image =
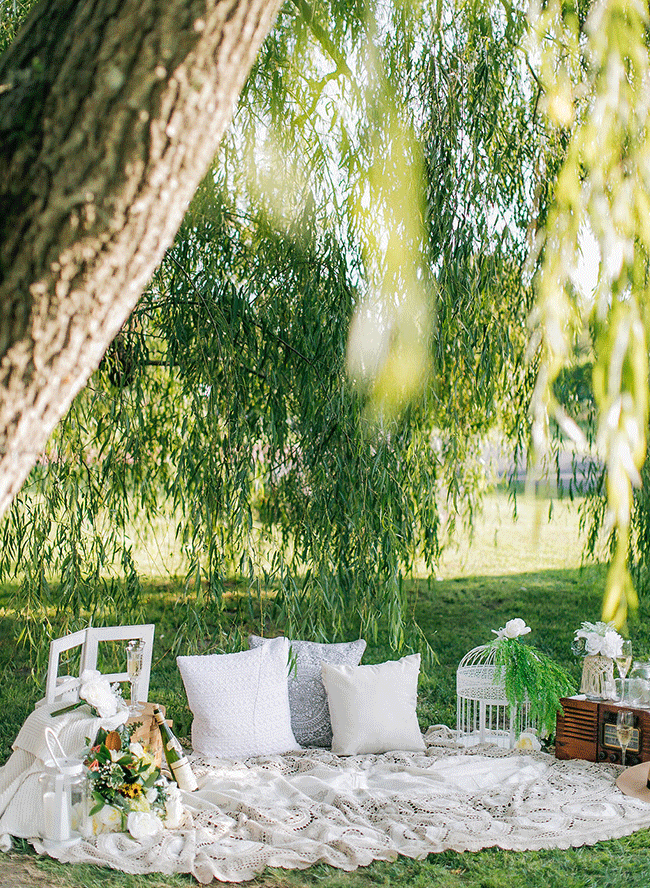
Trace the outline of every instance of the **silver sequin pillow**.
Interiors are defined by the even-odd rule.
[[[302,746],[330,747],[332,740],[332,730],[326,692],[321,677],[322,664],[358,666],[366,646],[365,640],[331,644],[326,644],[300,640],[291,640],[290,668],[288,686],[292,729],[297,742]],[[250,635],[249,640],[249,647],[253,649],[268,643],[271,639]]]

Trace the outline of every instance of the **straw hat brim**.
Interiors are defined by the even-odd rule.
[[[641,764],[628,768],[621,773],[616,781],[617,787],[626,795],[635,797],[645,802],[650,803],[650,788],[648,784],[650,765],[648,761]]]

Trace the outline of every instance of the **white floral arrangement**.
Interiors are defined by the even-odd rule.
[[[87,705],[100,721],[96,738],[86,753],[84,762],[89,783],[90,807],[86,823],[79,822],[73,811],[73,829],[82,828],[87,837],[109,832],[128,832],[135,841],[157,835],[163,828],[176,829],[187,821],[188,815],[182,805],[180,791],[176,783],[170,783],[161,772],[152,755],[138,742],[132,742],[130,738],[135,725],[126,726],[129,714],[128,707],[122,697],[119,684],[113,684],[97,670],[84,670],[80,677],[79,701],[52,712],[53,717]]]
[[[101,719],[100,725],[106,732],[115,730],[127,721],[129,714],[128,707],[122,697],[119,684],[115,682],[112,686],[107,677],[96,670],[85,669],[80,676],[79,701],[63,707],[52,712],[50,716],[55,717],[74,710],[86,704],[90,706],[93,714]]]
[[[182,804],[180,790],[176,784],[168,782],[157,766],[153,756],[139,743],[130,741],[128,727],[120,731],[107,732],[101,729],[85,759],[90,786],[91,804],[86,831],[88,835],[120,831],[127,832],[136,840],[157,835],[163,828],[176,829],[184,823],[187,816]]]
[[[576,656],[595,655],[603,656],[613,660],[621,655],[623,638],[616,630],[612,622],[599,621],[595,623],[583,622],[580,629],[576,630],[572,646],[572,651]]]

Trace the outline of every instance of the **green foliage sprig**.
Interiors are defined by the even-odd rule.
[[[513,708],[527,698],[530,702],[530,714],[537,724],[541,736],[547,737],[555,733],[556,713],[561,710],[560,698],[575,693],[574,683],[568,673],[547,655],[533,647],[523,643],[519,638],[500,637],[494,640],[487,647],[495,651],[495,683],[504,681],[506,697]]]

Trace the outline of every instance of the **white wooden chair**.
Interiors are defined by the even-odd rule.
[[[97,669],[99,642],[128,641],[132,639],[142,639],[144,643],[142,672],[138,681],[138,700],[146,703],[148,696],[155,624],[142,624],[137,625],[105,627],[91,627],[51,641],[50,647],[46,688],[45,703],[52,703],[59,700],[72,702],[79,699],[80,676],[85,669]],[[59,675],[60,655],[77,647],[81,647],[79,672],[79,676]],[[126,670],[122,672],[105,674],[110,682],[128,682],[128,674]]]

